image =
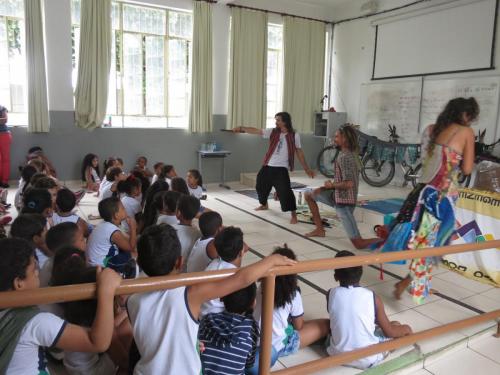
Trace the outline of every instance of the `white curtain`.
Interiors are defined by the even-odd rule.
[[[241,126],[253,126],[259,128],[265,128],[266,110],[266,84],[267,62],[267,28],[268,18],[267,13],[233,7],[232,12],[231,35],[231,55],[229,101],[229,119],[228,124],[229,128]]]
[[[320,110],[320,101],[323,96],[325,55],[325,45],[326,27],[325,23],[293,17],[284,16],[284,84],[283,109],[291,114],[294,128],[305,133],[313,132],[313,122],[314,112]]]
[[[204,1],[195,1],[193,15],[193,46],[192,79],[191,102],[189,128],[191,132],[211,132],[213,127],[212,120],[212,94],[212,48],[212,4]]]
[[[75,96],[75,119],[77,126],[91,130],[102,125],[106,112],[108,93],[109,74],[111,63],[111,0],[81,0],[81,30],[77,84]]]
[[[28,132],[49,132],[50,125],[49,120],[47,92],[47,84],[45,64],[43,23],[42,8],[41,0],[24,0],[25,20],[26,52],[28,95]]]

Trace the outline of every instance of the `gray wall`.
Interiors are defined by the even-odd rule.
[[[28,148],[37,145],[42,147],[54,165],[61,180],[78,180],[82,157],[89,152],[99,155],[101,162],[108,156],[117,156],[123,158],[126,168],[132,168],[137,157],[142,154],[148,157],[150,168],[157,160],[174,165],[179,175],[183,177],[188,169],[197,167],[197,156],[196,151],[201,143],[214,141],[233,153],[226,159],[226,180],[231,181],[239,180],[241,173],[258,171],[265,153],[268,143],[257,136],[226,133],[220,132],[226,125],[226,115],[214,115],[214,132],[205,134],[191,134],[185,130],[175,129],[120,129],[100,128],[90,132],[77,128],[74,124],[74,111],[50,111],[51,129],[50,133],[40,134],[28,133],[26,128],[16,127],[11,129],[13,139],[11,151],[11,180],[19,177],[18,166],[23,164]],[[303,134],[301,140],[306,159],[311,167],[315,166],[316,157],[323,144],[323,139]],[[220,159],[203,160],[203,176],[205,182],[217,182],[220,178]],[[298,161],[296,161],[296,169],[302,169]]]

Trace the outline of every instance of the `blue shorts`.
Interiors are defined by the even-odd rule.
[[[354,205],[336,205],[335,201],[333,197],[333,190],[323,190],[318,194],[314,195],[314,199],[318,202],[320,202],[329,206],[335,208],[337,214],[340,219],[349,239],[361,238],[359,230],[353,214],[355,207]]]

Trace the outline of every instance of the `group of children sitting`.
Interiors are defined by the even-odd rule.
[[[187,182],[177,176],[172,166],[155,164],[155,174],[149,174],[144,156],[139,159],[134,173],[124,174],[121,165],[107,165],[105,180],[99,181],[98,160],[94,156],[82,171],[90,177],[86,187],[99,194],[98,212],[103,221],[94,227],[74,213],[77,198],[73,192],[59,185],[56,179],[31,163],[24,166],[20,188],[19,215],[12,224],[9,238],[0,239],[0,291],[20,291],[42,287],[97,282],[97,299],[0,311],[0,355],[0,373],[15,374],[43,373],[48,370],[46,356],[61,358],[69,374],[257,374],[259,369],[259,345],[262,293],[255,283],[274,267],[296,264],[295,253],[285,245],[274,250],[273,254],[247,267],[242,267],[242,260],[248,250],[241,228],[224,225],[220,214],[201,206],[201,175],[193,169],[188,174]],[[388,321],[381,299],[371,291],[360,286],[362,266],[335,270],[334,278],[341,285],[330,290],[327,297],[327,308],[331,319],[303,320],[304,309],[296,274],[276,277],[272,334],[272,365],[281,357],[295,353],[301,348],[325,339],[328,354],[333,355],[411,333],[410,326]],[[165,276],[185,272],[211,271],[237,268],[234,274],[226,278],[173,289],[115,297],[115,292],[122,278]],[[368,368],[380,362],[385,355],[379,354],[350,363],[359,368]],[[37,171],[29,178],[25,170],[31,166]],[[147,179],[156,177],[155,181],[143,191]],[[353,256],[347,250],[336,256]]]

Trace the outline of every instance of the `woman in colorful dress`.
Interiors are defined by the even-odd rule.
[[[420,181],[426,184],[420,186],[420,190],[411,221],[411,230],[407,244],[407,249],[418,249],[422,248],[444,246],[449,243],[456,228],[456,223],[454,211],[455,203],[458,196],[458,176],[460,172],[467,175],[472,172],[474,161],[474,133],[470,126],[472,122],[476,120],[479,114],[479,107],[477,101],[473,98],[456,98],[449,101],[444,109],[438,117],[436,123],[427,127],[422,136],[423,171]],[[416,303],[422,303],[431,291],[430,286],[432,268],[436,265],[440,259],[433,257],[424,257],[411,260],[409,275],[395,285],[394,295],[398,300],[401,295],[408,287]]]

